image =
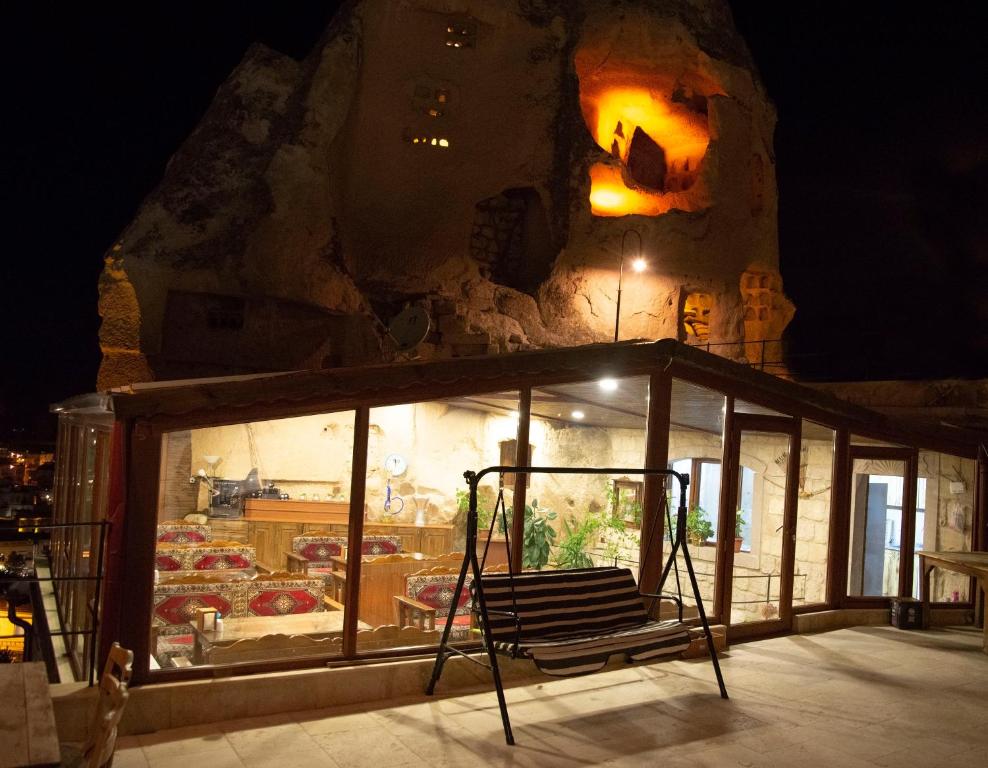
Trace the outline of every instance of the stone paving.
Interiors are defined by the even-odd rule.
[[[854,768],[926,768],[988,765],[988,658],[981,650],[982,634],[973,628],[910,632],[887,627],[862,627],[812,635],[796,635],[736,645],[721,660],[731,700],[719,700],[709,661],[676,661],[518,687],[507,692],[517,746],[505,746],[494,691],[444,698],[414,697],[379,708],[335,708],[188,727],[119,739],[114,766],[120,768],[266,768],[430,766],[622,766],[788,768],[795,766]]]

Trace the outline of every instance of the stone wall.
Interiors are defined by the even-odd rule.
[[[464,0],[361,0],[345,4],[312,52],[300,62],[260,46],[252,47],[218,92],[200,124],[171,159],[159,184],[108,252],[100,286],[101,388],[144,380],[282,369],[350,365],[397,358],[396,346],[384,328],[406,304],[420,305],[431,315],[432,331],[414,352],[421,357],[452,357],[608,340],[613,336],[618,270],[628,229],[635,230],[650,267],[643,274],[624,276],[621,338],[687,338],[686,298],[704,295],[706,340],[728,357],[759,357],[760,347],[742,342],[779,336],[793,314],[778,273],[777,209],[772,136],[776,117],[723,0],[620,0],[616,3]],[[615,102],[615,93],[677,118],[673,121],[603,121],[599,105]],[[651,206],[644,210],[595,206],[594,177],[603,169],[619,199],[641,196]],[[628,128],[628,143],[615,154],[611,139]]]

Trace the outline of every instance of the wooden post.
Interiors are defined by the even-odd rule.
[[[358,619],[362,545],[368,454],[369,409],[365,406],[356,409],[354,420],[354,441],[352,449],[352,464],[348,540],[343,639],[343,655],[348,658],[356,655],[356,635]]]
[[[663,553],[663,544],[665,537],[665,502],[667,477],[655,475],[645,475],[643,491],[640,551],[639,587],[642,592],[654,592],[657,587],[664,562]],[[647,415],[645,469],[666,469],[668,462],[668,447],[671,407],[672,377],[666,370],[650,374],[648,411]],[[678,486],[673,479],[671,486]],[[675,487],[676,499],[679,488]]]

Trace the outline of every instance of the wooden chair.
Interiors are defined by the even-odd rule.
[[[454,600],[454,593],[460,569],[444,566],[436,566],[406,575],[404,595],[394,595],[398,627],[414,627],[424,631],[442,629],[446,623],[454,624],[451,636],[452,640],[465,640],[470,638],[471,631],[474,627],[470,591],[471,579],[467,577],[458,600]],[[507,573],[507,564],[486,568],[485,573]],[[462,560],[463,553],[452,553],[446,559],[455,557]]]
[[[109,768],[112,764],[117,734],[117,729],[129,696],[128,687],[132,672],[133,652],[123,648],[116,641],[112,646],[100,680],[96,708],[89,727],[86,741],[79,747],[63,743],[61,765],[66,768]]]

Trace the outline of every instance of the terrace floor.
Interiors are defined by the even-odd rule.
[[[418,697],[392,702],[388,708],[338,708],[188,727],[119,739],[114,768],[240,768],[440,766],[640,766],[650,762],[667,768],[715,766],[872,768],[882,766],[931,768],[988,765],[988,657],[981,652],[982,634],[976,629],[945,629],[921,632],[882,627],[861,627],[811,635],[796,635],[736,645],[720,660],[731,699],[719,700],[709,661],[674,661],[647,667],[628,667],[585,677],[555,680],[508,689],[507,695],[517,746],[505,746],[493,690],[447,698]]]

